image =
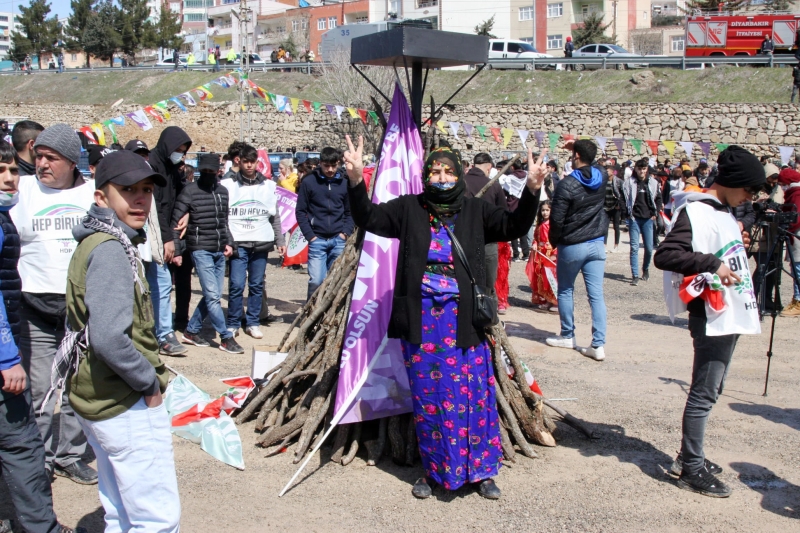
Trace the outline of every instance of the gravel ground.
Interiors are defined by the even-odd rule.
[[[327,449],[310,463],[299,484],[280,500],[276,495],[296,470],[289,453],[268,459],[255,444],[252,422],[240,427],[247,469],[241,472],[216,461],[186,440],[174,439],[185,532],[290,530],[294,531],[447,531],[460,530],[503,531],[790,531],[800,527],[800,401],[797,396],[800,374],[797,345],[800,320],[780,318],[776,322],[774,357],[768,398],[763,395],[769,320],[762,336],[742,338],[737,349],[724,392],[709,421],[705,448],[710,458],[724,467],[723,479],[735,489],[731,498],[719,501],[679,489],[665,473],[680,444],[680,422],[691,372],[692,352],[685,316],[670,324],[661,296],[662,274],[653,268],[651,281],[630,287],[627,234],[623,233],[622,252],[608,255],[605,289],[609,326],[606,362],[594,362],[573,351],[546,347],[544,337],[558,331],[558,316],[533,312],[523,263],[511,263],[511,308],[505,318],[509,334],[548,397],[577,399],[560,403],[573,414],[593,423],[603,438],[590,441],[567,426],[560,426],[557,448],[537,448],[540,458],[532,460],[520,456],[497,476],[504,498],[496,502],[484,500],[470,488],[449,493],[437,488],[430,500],[416,501],[410,494],[411,483],[421,474],[421,467],[398,468],[385,458],[377,467],[367,467],[361,454],[348,468],[329,463]],[[246,348],[277,343],[304,300],[307,274],[269,265],[267,277],[273,312],[286,320],[265,329],[264,341],[239,337]],[[251,355],[235,356],[212,349],[191,348],[188,358],[171,358],[168,363],[213,395],[224,390],[218,379],[249,373]],[[102,511],[95,486],[80,486],[59,477],[53,485],[56,512],[66,525],[84,525],[92,532],[102,531]],[[590,340],[590,316],[583,286],[576,290],[576,317],[579,345]],[[0,481],[0,517],[11,514],[6,486]],[[786,302],[791,292],[784,280]]]

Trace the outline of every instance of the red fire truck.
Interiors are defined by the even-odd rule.
[[[686,27],[685,53],[686,57],[705,56],[737,56],[742,55],[753,56],[759,53],[765,35],[771,35],[775,45],[775,53],[788,53],[794,48],[800,19],[800,13],[769,14],[743,12],[739,14],[707,14],[688,17]]]

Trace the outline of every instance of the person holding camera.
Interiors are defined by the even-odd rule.
[[[736,344],[740,334],[760,334],[760,320],[746,252],[749,236],[741,227],[731,213],[731,208],[740,205],[762,190],[766,181],[762,165],[755,156],[743,148],[733,145],[721,153],[718,160],[719,174],[714,184],[704,192],[685,192],[674,195],[675,209],[672,220],[672,228],[655,254],[654,265],[673,277],[672,294],[665,294],[672,314],[679,310],[674,302],[687,302],[681,296],[696,296],[685,305],[689,313],[689,330],[693,339],[694,357],[692,380],[683,416],[681,450],[669,472],[678,478],[678,486],[707,496],[722,498],[730,496],[732,490],[715,476],[722,472],[722,467],[704,458],[704,440],[706,425],[712,408],[721,393]]]
[[[773,251],[772,257],[768,257],[770,249],[776,241],[778,236],[778,226],[777,221],[768,222],[762,217],[757,216],[754,208],[753,212],[754,220],[752,234],[754,242],[749,251],[755,256],[757,264],[757,272],[754,277],[756,294],[763,294],[763,298],[759,300],[763,305],[762,310],[771,312],[775,308],[774,291],[779,273],[777,269],[781,263],[777,246]],[[775,210],[770,208],[784,203],[783,189],[777,184],[780,171],[776,165],[769,163],[764,165],[766,180],[764,188],[760,191],[755,199],[758,208],[758,213],[768,213]],[[742,225],[744,230],[750,232],[750,228],[746,225]],[[771,272],[764,277],[761,271]]]

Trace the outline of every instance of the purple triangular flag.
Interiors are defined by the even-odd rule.
[[[472,139],[472,133],[474,129],[474,125],[467,123],[463,123],[462,126],[468,138]]]
[[[325,104],[327,111],[332,115],[336,113],[334,106],[330,104]]]
[[[711,143],[709,142],[697,142],[696,144],[700,147],[703,152],[705,156],[708,156],[710,151]]]
[[[624,139],[622,138],[612,138],[612,141],[616,147],[617,151],[619,155],[622,155],[624,147]]]
[[[539,148],[540,147],[541,148],[545,138],[545,132],[541,131],[534,131],[534,137]]]

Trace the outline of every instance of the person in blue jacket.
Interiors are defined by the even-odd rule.
[[[23,530],[28,532],[45,533],[71,531],[58,523],[53,508],[51,485],[45,467],[45,450],[34,415],[29,383],[19,353],[18,344],[20,329],[19,307],[21,300],[21,280],[17,270],[20,247],[20,243],[16,228],[9,215],[9,210],[18,200],[19,169],[15,160],[15,151],[9,143],[0,139],[0,292],[2,296],[0,300],[0,463],[3,477],[9,487],[9,492]]]

